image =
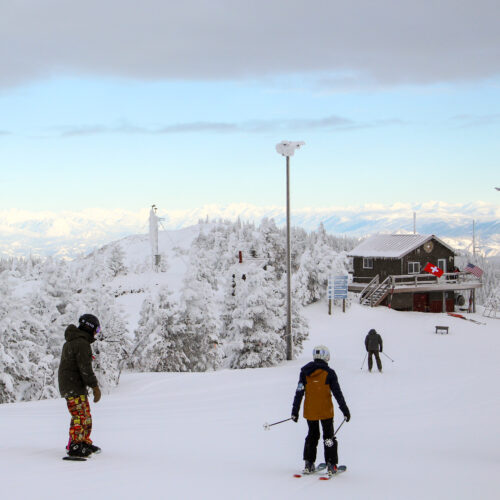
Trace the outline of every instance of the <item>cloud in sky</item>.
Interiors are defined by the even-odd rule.
[[[24,0],[3,2],[0,13],[0,86],[6,87],[56,75],[89,75],[114,76],[141,79],[181,79],[204,80],[238,79],[308,73],[317,74],[323,87],[356,86],[361,81],[382,84],[430,83],[446,81],[474,80],[497,76],[500,72],[500,31],[498,27],[498,0],[423,0],[419,2],[404,0],[354,0],[347,2],[336,0],[209,0],[185,0],[181,2],[166,2],[162,0],[88,0],[84,2],[69,2],[65,0]]]
[[[248,121],[240,123],[222,122],[191,122],[168,125],[156,128],[151,128],[123,123],[116,126],[93,125],[87,126],[61,127],[61,137],[71,137],[112,133],[119,134],[139,134],[150,135],[207,132],[218,133],[259,133],[275,131],[315,130],[346,131],[395,125],[400,126],[405,124],[404,120],[396,119],[377,120],[372,122],[359,122],[339,116],[332,115],[324,118],[315,119],[271,120]]]

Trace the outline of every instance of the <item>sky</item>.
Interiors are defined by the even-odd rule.
[[[409,2],[405,0],[343,1],[186,0],[178,5],[160,0],[113,0],[78,3],[59,0],[4,0],[0,7],[0,210],[60,211],[93,208],[140,210],[154,203],[164,210],[188,210],[211,204],[249,203],[260,206],[282,206],[285,200],[285,161],[274,148],[282,140],[305,141],[305,145],[291,158],[291,207],[360,206],[364,204],[439,201],[451,203],[498,202],[500,181],[500,38],[498,1]]]

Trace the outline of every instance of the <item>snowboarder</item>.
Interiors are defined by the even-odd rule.
[[[370,330],[365,339],[365,347],[368,354],[368,368],[371,373],[373,362],[372,356],[375,356],[376,361],[379,372],[382,372],[382,364],[380,359],[379,352],[383,352],[383,344],[382,337],[377,333],[375,329],[370,329]]]
[[[304,416],[308,424],[308,433],[305,440],[303,455],[305,465],[303,473],[308,474],[315,471],[315,463],[320,432],[319,424],[322,424],[325,461],[327,465],[328,474],[332,475],[337,471],[338,457],[338,444],[335,436],[333,423],[334,411],[331,394],[333,394],[347,422],[350,420],[350,413],[341,391],[335,371],[329,367],[330,353],[326,346],[320,345],[313,348],[313,360],[301,368],[299,380],[293,403],[291,419],[297,423],[302,399],[305,393]]]
[[[94,446],[90,437],[92,426],[92,420],[88,398],[87,387],[92,387],[95,404],[101,399],[101,393],[97,379],[92,368],[92,353],[90,344],[94,342],[97,334],[101,331],[99,321],[93,314],[84,314],[79,319],[79,327],[71,324],[65,329],[65,337],[66,341],[63,346],[58,374],[59,390],[62,397],[66,399],[68,409],[71,415],[71,419],[67,449],[68,457],[86,457],[93,453],[99,453],[101,448]]]

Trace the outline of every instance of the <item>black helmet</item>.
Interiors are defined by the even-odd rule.
[[[99,321],[97,317],[91,314],[83,314],[79,319],[79,329],[86,331],[92,334],[96,334],[100,332],[100,325]]]

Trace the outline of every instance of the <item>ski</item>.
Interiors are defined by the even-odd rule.
[[[307,473],[303,472],[294,474],[293,477],[298,478],[300,478],[304,476],[308,476],[316,474],[316,473],[324,471],[326,468],[326,463],[320,463],[318,465],[314,471],[315,472]]]
[[[470,318],[468,318],[460,314],[454,313],[446,313],[450,316],[473,322],[477,324],[484,325],[486,325],[487,324]]]
[[[337,471],[333,474],[324,473],[318,478],[321,480],[329,480],[335,476],[346,471],[347,467],[344,465],[340,465],[337,467]]]

